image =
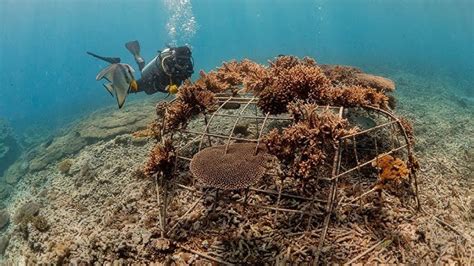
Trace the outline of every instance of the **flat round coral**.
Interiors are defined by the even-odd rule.
[[[195,177],[207,187],[211,187],[226,190],[233,190],[246,188],[256,183],[265,173],[265,165],[268,155],[264,146],[260,145],[257,155],[255,155],[256,143],[236,143],[230,145],[225,154],[225,145],[210,147],[204,149],[193,156],[190,166],[190,170]]]

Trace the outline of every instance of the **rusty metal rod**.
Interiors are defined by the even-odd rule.
[[[227,154],[230,143],[234,133],[234,131],[237,125],[241,118],[242,117],[237,117],[237,119],[235,119],[235,121],[231,130],[229,133],[229,135],[226,144],[224,152],[224,154]],[[250,102],[256,97],[252,97],[250,101],[243,107],[239,114],[240,116],[243,114],[250,104]]]
[[[282,208],[270,206],[261,205],[253,204],[247,204],[250,206],[266,209],[272,210],[285,212],[298,213],[311,216],[312,215],[316,214],[317,215],[321,215],[324,213],[318,212],[307,212],[299,210]]]
[[[339,139],[344,139],[353,137],[367,133],[371,131],[377,130],[377,129],[388,126],[392,124],[397,123],[396,121],[391,121],[368,129],[351,134],[347,135],[344,136]]]
[[[238,117],[246,119],[256,119],[263,120],[266,118],[262,116],[241,116],[237,115],[225,114],[219,113],[221,114],[216,114],[216,116],[229,117],[231,117],[238,118]],[[279,120],[292,121],[295,119],[288,117],[268,117],[269,120]]]
[[[208,123],[206,124],[205,131],[208,132],[208,129],[212,121],[215,116],[215,114],[219,112],[219,111],[226,103],[232,99],[232,97],[230,97],[230,98],[218,107],[218,108],[211,116]],[[202,147],[202,143],[204,139],[205,135],[202,135],[202,137],[200,141],[199,147],[199,151],[200,151]]]
[[[209,136],[224,139],[228,139],[229,136],[217,134],[212,133],[198,132],[193,131],[189,130],[188,130],[183,131],[190,134],[195,134],[203,136]],[[235,140],[251,142],[258,142],[258,139],[250,139],[234,137],[231,137],[231,139]]]
[[[267,111],[265,119],[263,121],[259,134],[258,139],[255,150],[254,155],[257,155],[258,154],[258,150],[260,143],[263,132],[263,131],[265,127],[266,122],[269,115],[269,114]]]
[[[191,161],[192,159],[187,157],[181,156],[175,156],[179,159],[186,160],[187,161]]]
[[[332,181],[330,193],[328,199],[326,216],[324,220],[324,226],[320,236],[320,238],[315,256],[315,265],[318,265],[319,258],[323,247],[329,225],[335,199],[337,191],[339,166],[341,154],[341,140],[339,140],[336,145],[332,168],[331,179]]]
[[[281,193],[281,196],[284,197],[292,198],[297,199],[308,201],[314,200],[311,198],[295,195],[286,193]],[[258,192],[266,194],[274,195],[278,196],[276,195],[280,194],[276,191],[269,190],[265,190],[254,188],[250,188],[251,191]],[[327,201],[328,200],[319,199],[315,198],[317,199],[313,199],[317,202],[326,203]]]

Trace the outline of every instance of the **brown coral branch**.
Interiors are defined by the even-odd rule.
[[[287,175],[300,178],[312,178],[317,176],[314,170],[321,166],[328,165],[327,160],[334,151],[337,141],[343,136],[353,133],[355,129],[350,127],[347,121],[328,110],[319,111],[317,106],[313,104],[305,104],[300,101],[290,104],[288,108],[295,119],[296,123],[280,132],[275,129],[265,136],[263,141],[267,146],[269,153],[276,156],[281,162],[288,167]]]
[[[166,139],[161,143],[156,144],[150,153],[149,159],[145,166],[144,172],[146,176],[150,177],[150,178],[158,176],[164,176],[168,178],[171,178],[174,170],[176,158],[176,154],[175,149],[172,143],[171,139]]]
[[[215,110],[217,102],[214,93],[200,86],[187,81],[184,85],[182,85],[175,101],[174,101],[166,108],[164,126],[165,131],[169,132],[169,131],[186,126],[189,118],[202,112],[207,111],[211,112]]]

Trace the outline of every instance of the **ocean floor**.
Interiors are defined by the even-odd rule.
[[[6,172],[1,185],[10,189],[9,196],[3,200],[0,215],[0,252],[3,256],[0,262],[144,262],[173,262],[179,264],[206,262],[205,256],[224,252],[222,260],[234,262],[244,259],[255,262],[269,254],[274,254],[275,262],[296,261],[314,252],[313,244],[318,234],[317,229],[305,234],[293,233],[276,237],[268,233],[268,223],[261,223],[265,216],[251,217],[251,221],[257,221],[263,225],[257,228],[242,226],[242,213],[253,214],[251,209],[243,209],[242,204],[219,205],[215,208],[224,212],[223,218],[229,220],[220,226],[226,226],[244,236],[241,240],[235,235],[224,240],[204,222],[196,218],[176,227],[172,234],[179,241],[172,243],[161,240],[154,180],[144,177],[142,170],[154,141],[147,138],[133,137],[132,133],[144,128],[155,118],[156,99],[130,102],[123,111],[111,108],[98,111],[72,124],[58,135],[26,154]],[[385,214],[392,218],[382,221],[396,229],[403,241],[381,241],[389,237],[382,232],[372,232],[369,227],[340,223],[336,223],[330,228],[323,252],[324,262],[344,262],[361,255],[356,262],[385,263],[459,263],[465,265],[473,264],[474,210],[473,175],[474,165],[474,103],[452,94],[450,88],[441,81],[425,79],[405,73],[395,73],[390,77],[396,82],[398,103],[396,112],[410,118],[414,123],[416,140],[415,151],[421,166],[418,174],[422,212],[417,212],[394,201]],[[184,190],[173,195],[180,200],[170,203],[170,216],[182,216],[188,210],[179,207],[190,207],[196,200],[190,191]],[[198,208],[189,214],[192,218],[203,216],[209,200],[204,194]],[[230,197],[240,198],[238,193],[231,193]],[[247,231],[253,231],[252,236],[246,239]],[[220,218],[211,221],[219,224]],[[342,230],[352,226],[352,231]]]

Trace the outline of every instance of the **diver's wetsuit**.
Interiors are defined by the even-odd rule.
[[[138,90],[133,92],[140,92],[142,91],[148,94],[153,94],[157,92],[162,92],[167,93],[167,85],[176,85],[178,86],[182,84],[184,80],[190,78],[194,71],[193,68],[193,63],[191,51],[186,45],[181,47],[172,47],[158,53],[158,54],[154,59],[141,69],[142,73],[141,78],[137,80]]]

